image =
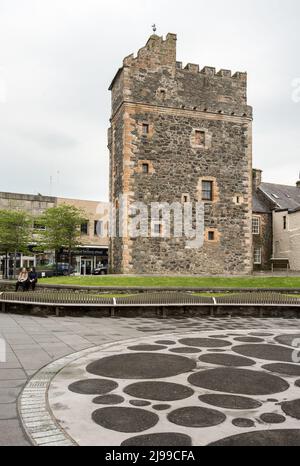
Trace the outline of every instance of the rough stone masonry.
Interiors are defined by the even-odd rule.
[[[185,238],[144,237],[134,238],[118,236],[110,239],[110,268],[113,273],[202,274],[246,274],[252,272],[252,238],[251,229],[252,207],[252,108],[247,105],[247,74],[238,72],[233,75],[228,69],[217,72],[213,67],[205,67],[200,71],[198,65],[189,64],[183,68],[182,63],[176,60],[176,34],[168,34],[165,39],[154,34],[150,37],[145,47],[139,50],[137,56],[131,55],[125,58],[110,87],[112,94],[111,128],[108,133],[110,156],[110,201],[118,209],[119,196],[128,195],[128,202],[158,202],[179,203],[203,201],[205,205],[205,239],[203,247],[196,249],[187,249]]]

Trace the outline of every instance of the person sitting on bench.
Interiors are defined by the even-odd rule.
[[[24,291],[27,289],[28,275],[26,268],[22,268],[24,269],[20,269],[16,285],[16,291],[18,291],[19,287],[21,287],[23,292]]]
[[[28,288],[26,289],[34,291],[38,280],[38,277],[35,268],[31,268],[28,275]]]

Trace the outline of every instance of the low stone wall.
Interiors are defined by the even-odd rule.
[[[213,307],[209,306],[180,306],[142,307],[114,307],[114,318],[123,317],[134,318],[138,317],[151,318],[159,318],[176,317],[180,318],[191,317],[233,317],[280,318],[291,318],[300,319],[300,309],[295,307],[273,306],[217,306]],[[5,310],[8,313],[31,315],[45,317],[57,315],[62,316],[86,316],[103,318],[104,317],[111,317],[111,307],[103,307],[95,309],[95,307],[79,307],[73,306],[63,307],[43,306],[24,304],[6,303]]]

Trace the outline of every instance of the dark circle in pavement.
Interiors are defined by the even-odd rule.
[[[161,401],[173,401],[185,399],[190,397],[195,393],[191,388],[184,385],[166,382],[146,381],[148,382],[138,382],[131,385],[125,387],[123,391],[127,394],[133,397],[138,398]]]
[[[260,419],[264,422],[270,424],[279,424],[284,423],[286,419],[284,416],[274,413],[266,413],[262,415],[261,414]]]
[[[151,404],[151,402],[142,400],[130,400],[129,403],[134,406],[139,407],[143,407],[152,405]]]
[[[209,338],[222,339],[228,338],[227,337],[227,335],[210,335]]]
[[[141,344],[140,345],[130,346],[126,349],[128,349],[132,351],[138,351],[143,352],[150,351],[158,351],[168,348],[165,346],[159,345],[155,345]]]
[[[193,370],[196,366],[196,362],[186,357],[176,355],[156,353],[125,353],[127,354],[122,354],[105,357],[90,364],[86,368],[87,372],[100,376],[105,376],[113,378],[126,379],[148,379],[165,378],[181,374]]]
[[[297,400],[293,400],[282,403],[281,407],[285,414],[297,419],[300,420],[300,399],[295,399]]]
[[[98,395],[105,394],[110,392],[118,387],[117,383],[111,380],[97,379],[83,379],[85,380],[80,380],[69,385],[68,388],[71,392],[88,395]]]
[[[154,343],[161,345],[175,345],[176,343],[175,341],[165,340],[160,340],[162,341],[157,341]]]
[[[186,435],[178,433],[157,433],[151,434],[138,436],[130,438],[122,442],[120,446],[136,446],[140,447],[142,446],[157,447],[179,447],[190,446],[192,445],[192,441],[190,437]]]
[[[300,430],[270,430],[249,432],[237,435],[222,439],[216,442],[210,444],[210,446],[299,446],[300,442]]]
[[[255,365],[255,361],[252,360],[244,357],[227,354],[206,354],[199,357],[199,360],[206,363],[225,366],[232,367],[236,367],[251,366]]]
[[[300,335],[299,333],[297,334],[286,334],[280,335],[275,337],[274,340],[284,345],[291,346],[297,348],[298,345],[293,344],[295,340],[299,340],[300,339]]]
[[[259,343],[264,342],[264,339],[256,337],[238,337],[233,339],[236,341],[248,343]]]
[[[242,345],[233,347],[232,351],[245,356],[252,357],[259,359],[275,361],[292,362],[293,360],[292,358],[293,350],[290,349],[283,346],[276,345],[260,344],[252,344],[248,345]]]
[[[212,394],[204,394],[206,395],[199,396],[199,400],[207,404],[217,407],[226,409],[243,410],[247,410],[256,409],[263,405],[258,401],[251,398],[235,396],[234,395]]]
[[[179,348],[175,348],[169,349],[169,351],[174,353],[181,354],[188,354],[199,353],[202,351],[198,348],[188,347],[177,347]]]
[[[194,373],[188,377],[188,382],[195,386],[215,391],[235,394],[248,395],[267,395],[285,391],[289,388],[289,384],[284,380],[276,376],[267,373],[244,369],[228,368],[218,368]]]
[[[206,408],[200,407],[190,406],[192,407],[184,407],[173,411],[167,415],[168,420],[173,423],[177,425],[188,427],[197,428],[201,428],[210,427],[218,425],[222,423],[226,420],[226,415],[218,411]]]
[[[262,368],[271,372],[276,373],[282,374],[290,376],[300,376],[300,365],[293,364],[275,363],[274,364],[270,364],[262,366]]]
[[[151,406],[154,407],[152,408],[158,411],[160,411],[167,410],[171,408],[171,405],[165,404],[157,404],[159,405],[155,405]]]
[[[300,379],[295,382],[295,386],[300,387]]]
[[[208,352],[213,352],[218,353],[216,352],[221,353],[226,352],[226,349],[221,349],[214,348],[210,349],[207,349]]]
[[[120,404],[124,402],[124,398],[118,395],[112,394],[110,395],[105,395],[97,397],[93,399],[93,403],[103,405],[115,405]]]
[[[255,426],[255,422],[249,419],[243,418],[237,418],[232,421],[232,423],[233,425],[240,428],[251,428]]]
[[[183,345],[195,347],[212,348],[224,347],[231,346],[231,343],[225,340],[209,338],[187,338],[179,340],[179,343],[183,344]]]
[[[259,333],[255,332],[257,333],[252,333],[248,334],[251,335],[259,337],[270,337],[274,335],[270,333]]]
[[[142,432],[155,426],[160,418],[156,414],[142,409],[122,407],[105,407],[97,410],[92,413],[92,418],[95,423],[107,429],[119,432],[124,432],[128,433],[133,432]]]

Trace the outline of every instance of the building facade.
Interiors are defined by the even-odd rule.
[[[81,246],[73,253],[72,262],[75,273],[84,275],[88,274],[92,274],[94,269],[101,264],[106,265],[108,262],[108,242],[107,233],[108,211],[108,203],[53,197],[37,195],[0,192],[0,210],[21,210],[26,212],[34,218],[43,214],[47,209],[64,204],[72,205],[84,211],[88,222],[81,226]],[[53,251],[47,251],[42,254],[38,254],[34,252],[34,237],[32,244],[29,245],[29,250],[27,254],[18,254],[17,259],[17,267],[47,267],[54,263],[55,257]],[[9,268],[6,258],[0,252],[1,271],[4,272],[5,267]],[[59,262],[68,262],[66,251],[60,250],[58,257]]]
[[[296,186],[291,186],[262,182],[262,170],[253,170],[253,236],[254,258],[254,270],[270,270],[272,262],[284,260],[288,263],[291,271],[300,271],[300,181],[296,182]]]
[[[172,236],[166,239],[158,234],[164,230],[164,225],[154,225],[158,237],[141,237],[135,238],[118,234],[110,241],[110,268],[115,273],[128,273],[247,274],[252,272],[252,108],[247,105],[247,73],[232,74],[230,70],[221,70],[217,73],[214,68],[206,67],[200,71],[198,65],[190,64],[183,68],[182,63],[176,60],[176,35],[168,33],[166,40],[153,34],[135,58],[132,54],[124,60],[110,87],[112,94],[111,127],[109,131],[110,166],[110,201],[118,211],[119,199],[123,197],[129,205],[136,202],[151,203],[192,203],[203,202],[205,206],[205,241],[201,248],[187,248],[185,238]],[[149,223],[149,231],[154,228]]]

